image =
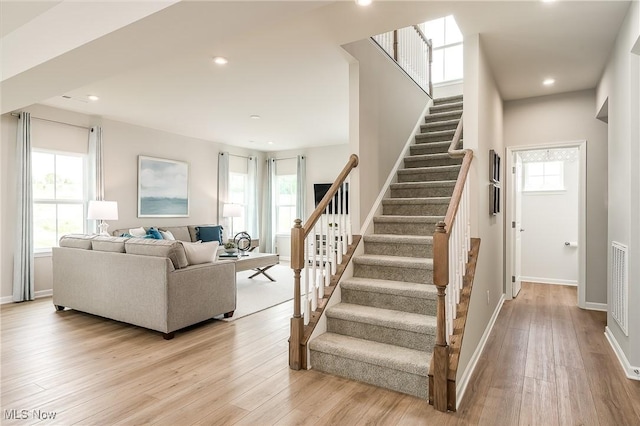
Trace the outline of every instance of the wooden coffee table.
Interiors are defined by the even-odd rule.
[[[254,270],[257,272],[248,278],[253,278],[261,274],[268,278],[271,281],[277,281],[265,272],[275,265],[279,263],[279,254],[264,253],[248,252],[245,256],[229,257],[224,257],[224,255],[220,255],[218,259],[225,260],[232,260],[236,262],[236,272],[250,270]]]

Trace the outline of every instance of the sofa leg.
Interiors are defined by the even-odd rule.
[[[170,340],[174,338],[175,334],[176,333],[173,332],[169,333],[163,333],[163,338],[166,340]]]
[[[55,305],[57,311],[63,311],[65,308],[65,306],[57,305]]]
[[[231,311],[229,312],[228,312],[224,314],[224,318],[231,318],[233,315],[235,311]]]

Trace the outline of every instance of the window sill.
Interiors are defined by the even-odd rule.
[[[52,251],[50,250],[46,250],[42,251],[34,252],[34,258],[51,257],[52,255]]]
[[[561,189],[557,190],[523,190],[522,193],[528,195],[561,195],[567,192],[567,190],[565,189]]]

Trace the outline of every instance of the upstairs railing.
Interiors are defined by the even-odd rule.
[[[462,164],[444,221],[438,222],[433,238],[433,255],[434,263],[433,280],[438,292],[437,307],[437,321],[436,340],[433,356],[433,406],[440,411],[447,411],[448,403],[449,336],[453,333],[455,316],[460,298],[470,246],[469,197],[467,185],[467,178],[474,152],[468,149],[458,149],[458,145],[461,138],[463,122],[461,117],[448,152],[451,158],[463,158]]]
[[[331,276],[337,273],[337,265],[341,264],[353,239],[350,219],[348,214],[349,198],[347,181],[351,172],[358,164],[358,155],[352,154],[347,163],[316,208],[303,225],[301,219],[296,219],[291,235],[291,267],[294,273],[294,304],[289,345],[289,364],[291,369],[299,370],[306,367],[306,348],[303,344],[304,325],[308,324],[312,313],[318,306],[331,282]]]
[[[432,43],[417,25],[411,26],[371,37],[389,56],[393,58],[404,71],[431,97],[433,97],[433,90],[431,78],[431,72],[432,54],[433,50]]]

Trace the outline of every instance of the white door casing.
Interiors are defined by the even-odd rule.
[[[514,152],[513,157],[514,165],[511,170],[511,179],[514,192],[512,210],[514,214],[514,219],[511,224],[511,232],[514,243],[514,256],[512,256],[513,267],[512,278],[512,297],[516,298],[521,288],[521,261],[522,233],[524,230],[522,224],[522,160],[519,152]]]

